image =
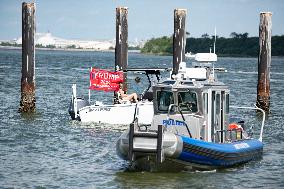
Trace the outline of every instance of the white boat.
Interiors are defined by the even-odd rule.
[[[133,122],[136,103],[130,103],[129,101],[125,101],[125,103],[109,105],[104,104],[100,102],[97,102],[96,104],[83,107],[79,109],[79,117],[82,122],[94,122],[98,123],[119,124],[129,124]],[[140,108],[139,109],[139,114],[138,116],[140,120],[141,118],[141,124],[150,124],[152,120],[153,114],[153,101],[144,100],[139,102],[138,103]]]
[[[89,100],[84,100],[86,99],[77,96],[76,84],[73,84],[72,89],[72,97],[71,102],[69,108],[69,113],[72,119],[81,121],[82,122],[91,122],[100,123],[115,124],[126,125],[132,123],[134,119],[134,113],[138,116],[141,124],[151,124],[154,112],[152,98],[153,100],[152,87],[152,82],[150,79],[149,75],[156,75],[157,80],[159,81],[161,71],[169,71],[169,69],[152,68],[144,69],[136,68],[138,69],[128,69],[123,72],[140,72],[146,74],[149,82],[149,86],[145,90],[140,96],[140,99],[138,103],[133,103],[127,100],[123,100],[115,99],[111,100],[115,103],[109,104],[105,104],[101,101],[97,101],[96,100],[94,104],[90,104],[90,98],[89,96]],[[139,107],[139,112],[135,112],[137,104]],[[88,95],[90,96],[90,90]]]
[[[195,57],[196,61],[191,68],[187,68],[185,61],[180,64],[179,71],[177,75],[171,79],[162,81],[153,86],[154,104],[154,116],[151,125],[147,126],[139,124],[139,117],[135,118],[134,122],[130,124],[130,128],[123,133],[118,140],[116,146],[118,155],[123,159],[129,161],[131,166],[140,170],[164,170],[187,169],[198,169],[202,170],[231,167],[240,164],[262,157],[263,149],[262,137],[265,117],[265,112],[259,108],[243,107],[237,107],[237,108],[262,111],[263,115],[262,123],[258,127],[259,139],[253,136],[252,128],[256,125],[249,120],[249,124],[243,120],[232,121],[229,110],[236,107],[229,106],[229,97],[230,91],[227,85],[222,82],[218,81],[214,71],[214,62],[218,60],[216,53],[198,53]],[[139,104],[137,107],[139,111]]]
[[[185,52],[185,57],[189,59],[194,59],[195,58],[195,54],[194,54],[191,52],[187,52],[186,54]]]

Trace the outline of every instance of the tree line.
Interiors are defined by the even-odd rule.
[[[259,37],[249,37],[249,33],[240,33],[232,32],[229,38],[221,37],[216,36],[216,52],[219,56],[242,57],[257,57],[259,52]],[[142,53],[150,54],[167,55],[173,55],[173,37],[164,36],[159,38],[153,38],[147,41],[144,46],[141,50]],[[210,47],[213,52],[213,47],[215,36],[209,36],[208,34],[204,34],[199,38],[194,38],[190,37],[186,39],[186,44],[185,51],[195,53],[210,52]],[[284,56],[284,35],[279,36],[272,36],[271,42],[271,46],[272,56]]]

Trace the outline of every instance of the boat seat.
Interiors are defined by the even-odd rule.
[[[130,104],[132,103],[128,100],[124,100],[120,99],[119,102],[121,104]]]

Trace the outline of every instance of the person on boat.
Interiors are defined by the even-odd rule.
[[[118,92],[120,96],[118,97],[122,99],[122,100],[126,100],[133,101],[136,103],[138,102],[138,97],[136,93],[128,94],[130,95],[126,94],[125,93],[122,89],[123,86],[121,82],[120,85]]]

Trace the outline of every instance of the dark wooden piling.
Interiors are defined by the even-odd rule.
[[[256,106],[268,112],[269,112],[270,104],[270,77],[271,55],[271,45],[272,23],[272,13],[268,12],[263,12],[265,13],[260,13],[259,37],[259,45],[260,47],[258,61],[258,78],[257,93],[257,97]]]
[[[178,72],[180,62],[183,62],[185,59],[185,42],[186,44],[185,35],[186,34],[185,27],[185,22],[187,10],[185,9],[175,9],[174,12],[174,27],[173,46],[173,70],[172,74],[177,74]]]
[[[116,9],[116,38],[115,57],[115,69],[116,71],[123,70],[127,69],[128,63],[128,8],[124,7],[119,7],[117,8]],[[124,77],[123,90],[127,92],[127,73],[124,73]]]
[[[19,111],[22,112],[34,112],[35,110],[35,101],[36,103],[35,94],[35,46],[34,42],[35,30],[35,4],[33,3],[24,3],[26,2],[22,3],[22,67],[21,90],[21,98]]]

